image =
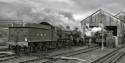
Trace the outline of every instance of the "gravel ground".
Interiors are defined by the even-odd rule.
[[[54,51],[47,53],[47,56],[50,56],[62,53],[66,52],[73,51],[85,48],[87,48],[87,46],[82,46],[84,47],[75,47],[64,49]],[[41,63],[47,61],[47,59],[44,59],[42,60],[37,61],[33,62],[29,62],[32,63]]]
[[[20,57],[13,59],[12,59],[8,61],[0,62],[3,63],[18,63],[23,61],[30,60],[38,58],[39,57],[33,56],[23,56],[25,57]],[[61,53],[70,51],[75,50],[81,49],[82,48],[86,48],[86,46],[80,47],[82,46],[78,47],[74,47],[65,49],[57,50],[46,53],[46,55],[50,56],[53,55]],[[13,53],[10,51],[0,51],[0,53],[4,53],[11,54]],[[7,46],[0,46],[0,50],[1,49],[7,48]],[[6,58],[0,58],[0,60],[4,59],[3,60],[9,57],[4,57]],[[35,63],[37,63],[36,61]],[[2,56],[2,55],[1,54],[1,56]],[[10,56],[10,58],[11,58],[11,57]],[[45,60],[46,62],[46,59]]]
[[[51,56],[57,54],[58,54],[66,52],[73,51],[81,49],[87,48],[87,46],[83,46],[79,47],[75,47],[64,49],[59,50],[50,52],[48,55]]]
[[[85,53],[77,55],[70,57],[64,57],[68,59],[69,60],[60,60],[52,63],[84,63],[82,62],[86,63],[89,63],[97,59],[98,58],[99,58],[112,51],[113,50],[115,49],[113,49],[106,48],[102,51],[101,49],[98,49],[94,51],[87,53]],[[79,47],[74,47],[66,49],[57,50],[49,52],[46,54],[49,56],[62,53],[72,51],[81,49],[86,48],[88,47],[86,46],[81,46]],[[1,63],[18,63],[24,61],[39,58],[35,56],[26,56],[24,57],[20,57],[16,59],[14,59],[7,61]],[[42,61],[46,61],[46,59],[36,62],[31,62],[34,63],[41,63]],[[1,46],[0,48],[2,48]]]
[[[77,60],[78,61],[74,60],[60,60],[52,63],[90,63],[95,60],[101,57],[114,50],[114,49],[105,48],[104,50],[98,49],[94,51],[87,53],[85,53],[73,56],[72,58],[76,58]]]

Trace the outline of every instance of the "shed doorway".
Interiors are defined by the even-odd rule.
[[[113,31],[113,36],[117,36],[117,26],[105,26],[106,28],[105,29],[109,31]]]

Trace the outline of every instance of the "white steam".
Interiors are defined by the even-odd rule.
[[[102,30],[102,28],[100,27],[94,27],[92,28],[90,30],[90,28],[86,30],[85,34],[87,37],[91,37],[95,36],[95,33],[103,31]]]
[[[95,33],[97,32],[101,32],[102,30],[102,28],[100,27],[94,27],[90,30]]]

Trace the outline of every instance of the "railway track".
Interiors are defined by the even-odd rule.
[[[2,48],[4,49],[0,49],[0,51],[8,51],[10,49],[6,48]]]
[[[18,63],[25,60],[25,61],[28,60],[39,58],[36,56],[28,56],[22,55],[10,54],[12,55],[8,55],[0,56],[0,63]]]
[[[113,63],[117,63],[120,58],[121,60],[121,56],[122,58],[125,54],[125,52],[121,51],[123,52],[121,52],[110,62]]]
[[[33,63],[31,62],[35,63],[36,62],[37,63],[37,61],[43,63],[48,63],[52,61],[57,61],[62,58],[59,58],[63,56],[64,57],[70,57],[76,55],[77,55],[88,52],[98,49],[100,47],[95,47],[97,46],[94,47],[86,48],[73,51],[71,51],[63,53],[52,55],[53,56],[42,57],[35,59],[21,62],[19,63]]]
[[[11,52],[10,53],[8,48],[3,48],[1,49],[0,50],[0,63],[6,61],[17,58],[19,57],[15,54]]]
[[[16,54],[11,51],[5,49],[0,49],[0,63],[15,63],[15,62],[10,62],[15,60],[17,60],[21,58],[30,57],[23,54]],[[38,57],[37,57],[38,58]],[[17,62],[16,63],[17,63]]]
[[[122,49],[124,47],[125,47],[124,45],[123,47],[121,47],[113,51],[102,57],[90,63],[116,63],[125,53],[125,52],[119,50]]]
[[[9,54],[5,54],[2,56],[0,56],[0,63],[6,61],[14,59],[20,57],[15,54],[7,55]]]

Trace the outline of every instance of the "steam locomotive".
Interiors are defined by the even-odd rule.
[[[23,50],[29,52],[44,51],[46,51],[56,49],[68,47],[73,46],[79,45],[83,44],[83,42],[80,37],[80,33],[77,31],[71,31],[71,30],[69,31],[57,29],[48,23],[47,22],[43,22],[40,24],[26,24],[23,26],[17,26],[19,25],[9,27],[9,38],[8,45],[9,49],[16,50],[16,51],[21,50]]]

